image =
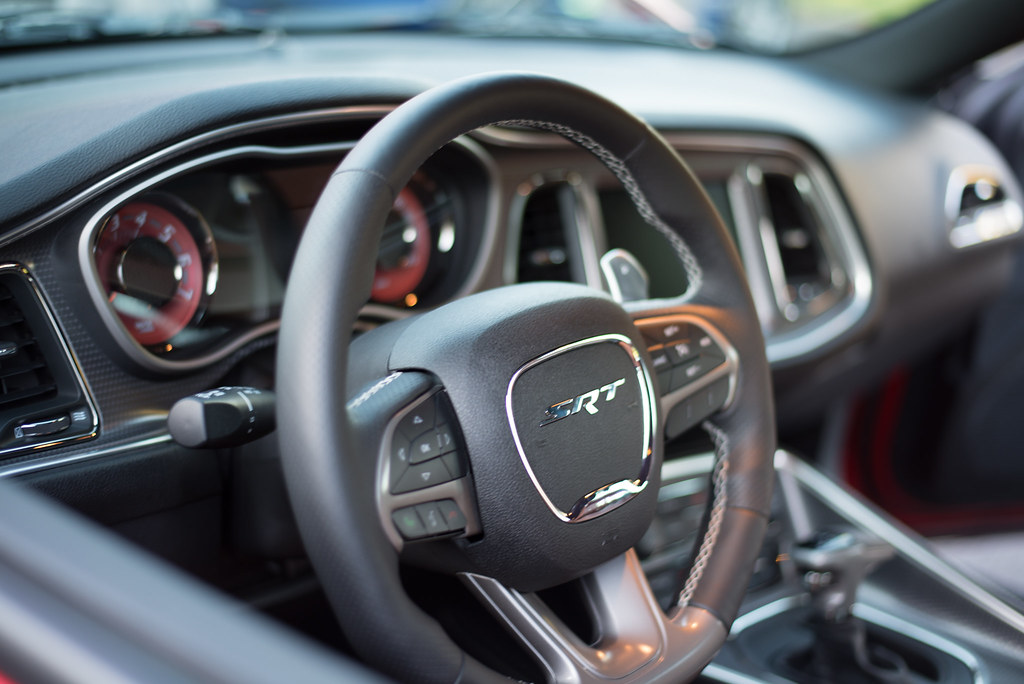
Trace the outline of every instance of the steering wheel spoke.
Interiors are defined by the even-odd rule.
[[[590,682],[678,681],[682,673],[693,673],[710,661],[725,636],[725,628],[719,620],[703,609],[690,607],[675,610],[672,616],[666,616],[658,606],[634,551],[630,550],[594,569],[592,573],[580,580],[597,633],[594,643],[586,643],[566,625],[538,595],[520,593],[489,577],[467,573],[460,575],[466,585],[539,662],[551,682],[570,684]]]
[[[371,454],[376,444],[378,454],[376,478],[377,506],[382,527],[388,539],[397,551],[402,551],[407,544],[476,535],[481,530],[464,441],[450,402],[444,389],[428,374],[412,372],[395,372],[373,384],[348,403],[348,408],[355,427],[354,436]]]
[[[735,399],[740,363],[739,354],[720,329],[707,316],[685,308],[672,313],[653,315],[641,315],[634,320],[648,347],[658,388],[660,409],[665,419],[665,438],[676,437],[721,410],[728,408]]]
[[[452,407],[443,389],[436,387],[396,413],[388,425],[381,443],[378,483],[378,505],[386,534],[399,551],[406,543],[476,535],[481,531],[466,451]]]

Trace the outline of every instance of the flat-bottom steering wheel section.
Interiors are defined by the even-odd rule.
[[[635,676],[647,669],[665,681],[684,681],[711,660],[726,637],[726,630],[716,616],[700,608],[690,607],[678,609],[668,616],[663,613],[651,591],[635,552],[630,551],[597,568],[581,581],[586,601],[601,632],[596,643],[586,643],[571,629],[536,595],[519,593],[488,577],[467,573],[462,575],[463,582],[511,631],[533,647],[534,654],[551,681],[587,683],[617,680],[638,681]]]
[[[441,571],[454,571],[467,588],[509,631],[527,645],[551,681],[594,682],[652,676],[684,679],[710,660],[727,633],[720,619],[702,606],[680,605],[667,615],[661,611],[632,549],[603,561],[578,579],[597,634],[595,643],[584,642],[536,592],[519,590],[487,574],[457,569],[467,544],[483,546],[489,531],[481,518],[466,442],[449,394],[432,375],[398,370],[365,393],[376,397],[362,406],[385,416],[376,470],[378,516],[387,538],[407,562]],[[622,334],[596,335],[556,347],[512,369],[504,402],[510,429],[522,466],[536,492],[519,501],[510,493],[504,510],[490,512],[503,518],[527,520],[528,499],[539,496],[557,523],[571,529],[614,511],[647,488],[659,426],[678,433],[728,407],[735,397],[739,355],[721,331],[700,315],[678,313],[635,319],[635,339]],[[465,330],[445,326],[446,312],[422,315],[420,326],[398,337],[428,348],[465,337]],[[506,305],[499,292],[481,293],[448,308],[496,311]],[[524,301],[538,302],[547,297],[560,307],[566,300],[542,285],[517,286]],[[486,471],[498,449],[490,449],[473,456]],[[495,316],[496,325],[518,318],[511,308]],[[645,356],[632,340],[641,339],[649,352]],[[377,386],[395,392],[389,401]],[[659,411],[667,414],[667,421],[658,421]],[[432,365],[424,356],[417,365]],[[497,357],[484,364],[497,367]],[[457,311],[450,319],[465,319]]]

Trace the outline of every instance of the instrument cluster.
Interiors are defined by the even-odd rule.
[[[87,228],[84,264],[93,276],[94,300],[101,300],[111,332],[135,360],[167,370],[179,364],[190,369],[225,356],[245,342],[275,330],[294,253],[308,216],[342,154],[239,150],[236,154],[217,154],[217,161],[199,160],[164,176],[165,180],[138,188],[106,208]],[[485,210],[469,199],[460,178],[483,178],[466,149],[452,145],[421,168],[398,195],[384,227],[369,303],[378,317],[398,318],[406,311],[443,303],[465,287],[469,266],[482,240],[466,228]]]

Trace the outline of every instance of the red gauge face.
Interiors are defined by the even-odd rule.
[[[134,202],[124,206],[109,219],[100,232],[94,250],[95,263],[103,286],[111,303],[129,332],[142,345],[151,346],[163,343],[182,331],[197,313],[203,297],[206,277],[203,250],[183,217],[159,204],[148,202]]]
[[[371,296],[374,301],[385,303],[393,303],[405,300],[419,286],[427,272],[431,251],[431,236],[429,223],[422,205],[413,192],[406,188],[399,193],[385,226],[382,238]]]

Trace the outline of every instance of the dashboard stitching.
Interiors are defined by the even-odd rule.
[[[685,301],[690,299],[701,289],[703,278],[702,269],[686,242],[659,217],[644,194],[623,160],[592,138],[568,126],[548,122],[523,119],[499,121],[494,125],[527,127],[550,131],[558,134],[576,143],[596,156],[619,180],[645,222],[657,230],[669,241],[683,265],[688,281],[687,288],[681,298]]]
[[[709,421],[705,421],[702,426],[713,440],[715,449],[715,464],[712,477],[713,481],[713,501],[707,529],[684,586],[680,594],[677,605],[681,608],[688,606],[703,575],[708,559],[713,551],[717,541],[728,500],[727,491],[729,440],[725,432]]]
[[[392,374],[383,379],[348,404],[348,409],[353,409],[357,408],[368,400],[385,387],[402,375],[401,371]]]

